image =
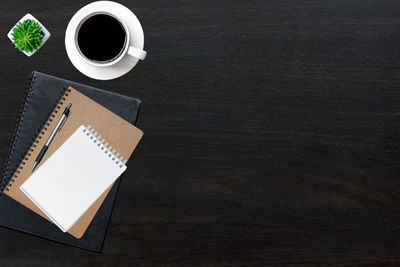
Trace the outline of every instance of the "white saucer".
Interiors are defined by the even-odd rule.
[[[130,45],[143,50],[144,44],[144,36],[142,27],[139,21],[133,12],[126,7],[118,3],[109,1],[98,1],[87,5],[82,8],[73,16],[68,25],[65,36],[65,45],[68,56],[73,65],[83,74],[91,78],[101,80],[108,80],[117,78],[129,72],[137,63],[140,60],[127,54],[118,62],[113,65],[106,67],[96,67],[84,61],[79,54],[75,44],[75,31],[82,19],[92,12],[103,11],[113,12],[125,20],[129,28],[131,37]]]

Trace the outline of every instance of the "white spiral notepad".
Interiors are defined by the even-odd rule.
[[[115,181],[126,169],[125,161],[109,146],[93,128],[81,126],[29,177],[19,188],[64,232],[68,231],[74,224],[102,194],[106,189],[112,185]]]

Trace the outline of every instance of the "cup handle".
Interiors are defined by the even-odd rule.
[[[144,60],[146,58],[147,52],[143,50],[136,48],[132,46],[130,46],[127,52],[128,52],[129,55],[137,58],[141,60]]]

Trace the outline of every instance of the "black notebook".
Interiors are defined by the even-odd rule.
[[[140,106],[141,101],[137,99],[109,92],[55,77],[35,71],[32,75],[28,85],[17,123],[13,139],[10,145],[10,152],[6,160],[2,180],[2,191],[11,178],[31,144],[38,134],[44,123],[48,118],[58,101],[59,97],[67,87],[71,86],[82,93],[129,122],[135,124]],[[59,230],[56,226],[30,210],[5,194],[2,194],[0,198],[0,225],[65,244],[100,253],[102,249],[120,180],[119,178],[114,184],[112,188],[84,234],[80,239],[74,237]]]

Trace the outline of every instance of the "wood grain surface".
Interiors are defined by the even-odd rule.
[[[0,228],[0,261],[2,266],[272,266],[400,265],[400,2],[396,0],[314,0],[284,1],[258,0],[240,1],[232,0],[120,1],[135,12],[143,25],[148,58],[123,77],[110,81],[97,81],[86,77],[77,71],[69,61],[64,48],[64,33],[69,20],[77,10],[91,1],[3,0],[0,6],[0,128],[1,154],[5,156],[27,78],[34,69],[71,80],[141,98],[143,103],[138,125],[146,134],[136,150],[121,185],[102,256],[13,231]],[[31,59],[13,48],[5,34],[25,13],[30,13],[40,20],[52,34],[51,39]]]

